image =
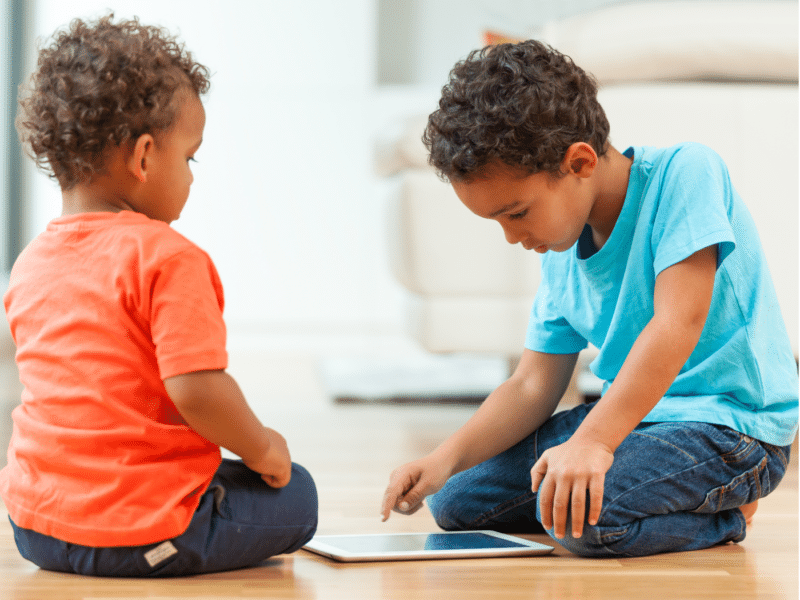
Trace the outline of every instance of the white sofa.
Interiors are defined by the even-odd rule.
[[[713,147],[728,164],[735,186],[753,214],[761,235],[796,357],[798,353],[798,71],[797,35],[798,11],[797,2],[755,2],[693,1],[625,4],[551,23],[534,35],[572,57],[578,64],[595,75],[601,84],[599,97],[611,124],[611,143],[621,151],[631,145],[664,146],[683,141],[698,141]],[[439,93],[394,90],[396,105],[409,98],[419,102],[400,133],[379,144],[378,170],[396,185],[388,221],[392,267],[399,281],[412,293],[408,322],[414,337],[431,353],[468,352],[505,355],[511,359],[521,354],[529,311],[539,280],[538,255],[507,244],[498,224],[476,218],[459,201],[448,184],[441,182],[427,163],[426,151],[420,140],[428,112],[434,109]]]

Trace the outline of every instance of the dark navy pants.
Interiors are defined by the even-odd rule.
[[[23,557],[44,569],[95,576],[134,577],[158,577],[183,576],[251,567],[275,555],[294,552],[310,540],[316,530],[318,515],[318,503],[315,485],[309,473],[301,466],[293,463],[291,481],[285,488],[273,489],[240,461],[224,459],[215,475],[186,531],[176,538],[144,546],[99,548],[76,545],[12,525],[17,546]]]

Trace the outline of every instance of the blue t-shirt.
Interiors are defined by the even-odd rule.
[[[600,352],[589,368],[604,382],[603,394],[614,380],[639,334],[653,316],[654,283],[658,273],[710,245],[718,245],[718,264],[710,310],[698,344],[665,395],[644,420],[650,422],[673,421],[695,421],[721,424],[768,443],[787,446],[796,436],[798,417],[798,376],[795,360],[754,222],[737,192],[733,189],[726,166],[715,151],[693,142],[664,149],[637,146],[624,152],[633,162],[623,208],[607,242],[595,253],[588,225],[579,241],[565,253],[548,252],[542,256],[542,280],[535,299],[526,338],[526,348],[547,353],[575,353],[592,343]]]

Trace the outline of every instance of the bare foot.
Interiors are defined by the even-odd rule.
[[[752,525],[753,518],[756,512],[758,504],[758,500],[753,502],[739,507],[743,514],[745,518],[747,526]]]

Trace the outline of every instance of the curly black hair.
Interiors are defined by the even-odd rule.
[[[472,51],[466,59],[458,62],[450,73],[449,82],[443,87],[438,109],[430,115],[422,140],[430,152],[429,162],[443,179],[469,182],[484,173],[487,166],[502,163],[527,175],[544,171],[560,177],[560,164],[571,144],[586,141],[601,157],[607,150],[609,123],[597,99],[597,83],[593,77],[574,64],[571,58],[534,39],[519,43],[507,43]]]
[[[105,149],[118,146],[145,133],[156,133],[169,129],[176,117],[177,107],[172,101],[178,90],[192,91],[199,96],[209,89],[209,71],[204,65],[198,64],[177,40],[162,28],[142,25],[137,18],[113,23],[113,12],[91,23],[75,18],[66,29],[55,32],[50,45],[39,50],[37,67],[21,96],[16,124],[20,139],[37,165],[67,190],[103,171]]]

